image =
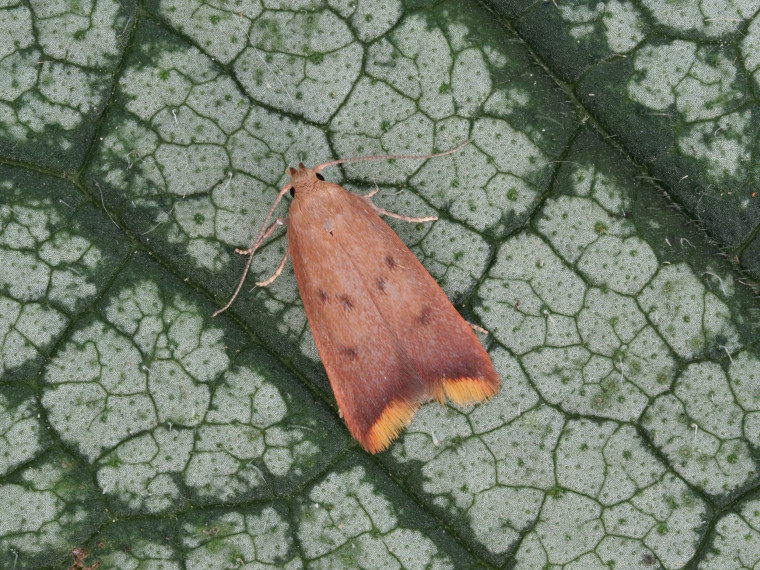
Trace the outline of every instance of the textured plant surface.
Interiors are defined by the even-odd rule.
[[[760,105],[760,15],[755,2],[500,1],[297,0],[39,1],[0,4],[0,568],[78,567],[187,569],[256,567],[437,568],[501,567],[732,568],[760,565],[760,508],[757,453],[760,442],[760,305],[751,288],[760,273]],[[245,261],[233,249],[247,246],[284,181],[286,166],[370,154],[417,154],[445,150],[469,138],[473,141],[456,155],[432,160],[354,163],[324,171],[325,177],[363,194],[378,186],[380,206],[410,216],[438,215],[435,223],[390,222],[467,318],[491,332],[483,338],[504,385],[496,399],[471,409],[426,405],[392,449],[373,458],[352,441],[340,418],[310,334],[291,268],[267,289],[252,284],[274,273],[286,246],[282,233],[260,251],[240,297],[227,313],[211,319],[233,291]]]

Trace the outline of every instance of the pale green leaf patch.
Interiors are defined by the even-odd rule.
[[[455,558],[440,545],[440,533],[407,528],[406,520],[419,515],[412,509],[401,514],[391,496],[373,483],[365,468],[357,466],[346,471],[333,473],[309,490],[299,508],[299,525],[297,535],[305,556],[315,567],[332,567],[339,564],[357,567],[424,568],[455,568]]]
[[[44,458],[28,464],[22,472],[0,487],[0,509],[5,515],[0,523],[0,543],[3,565],[12,569],[14,563],[30,567],[40,567],[50,561],[50,552],[62,551],[71,547],[72,543],[81,539],[81,533],[93,533],[105,519],[103,505],[95,487],[87,477],[86,468],[70,455],[55,451]]]
[[[182,544],[188,551],[187,568],[231,567],[250,564],[255,566],[272,565],[286,569],[303,567],[297,558],[292,528],[283,509],[266,506],[253,512],[211,511],[202,517],[192,516],[183,521],[180,533]]]
[[[22,387],[13,391],[8,390],[0,394],[0,451],[0,474],[4,475],[9,473],[18,466],[32,459],[50,444],[49,438],[45,436],[42,423],[36,413],[36,408],[33,396],[29,391]]]
[[[106,216],[94,215],[90,208],[80,209],[81,197],[67,187],[6,166],[2,171],[0,215],[0,292],[0,370],[9,379],[23,376],[25,370],[34,366],[64,331],[72,316],[83,309],[102,291],[104,280],[125,253],[123,240],[115,236],[114,227]],[[49,187],[55,190],[52,196],[45,195]],[[104,247],[104,241],[111,244],[110,250]]]
[[[330,11],[324,9],[307,13],[274,10],[265,10],[252,24],[247,37],[254,38],[235,62],[234,69],[247,91],[257,100],[287,112],[294,113],[310,121],[324,122],[335,112],[360,73],[363,48],[356,42],[346,22]],[[304,34],[293,34],[288,31],[298,29]],[[294,7],[288,3],[288,11]]]
[[[750,500],[742,507],[738,513],[731,512],[726,515],[717,523],[711,550],[707,553],[703,562],[703,568],[714,569],[721,568],[730,565],[741,565],[749,567],[757,564],[760,558],[756,545],[760,537],[759,505],[757,500]]]
[[[84,155],[81,141],[92,136],[94,131],[93,116],[98,117],[103,112],[113,71],[126,41],[125,28],[135,9],[131,2],[94,2],[82,4],[75,12],[64,2],[34,2],[27,6],[7,6],[0,9],[0,27],[4,30],[0,42],[0,105],[0,131],[3,135],[2,149],[9,155],[22,160],[35,160],[50,167],[70,168],[80,163]]]

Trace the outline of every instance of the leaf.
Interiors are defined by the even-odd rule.
[[[756,86],[759,27],[756,12],[736,3],[574,2],[403,2],[382,1],[101,2],[28,4],[0,7],[0,367],[0,566],[7,568],[100,568],[374,567],[754,567],[759,559],[757,447],[760,443],[760,309],[755,291],[760,268]],[[290,166],[371,154],[422,154],[450,148],[469,138],[473,141],[454,156],[424,161],[359,162],[324,171],[326,177],[360,193],[378,187],[381,207],[412,216],[438,215],[431,225],[389,221],[465,315],[491,332],[484,340],[503,382],[502,392],[490,402],[469,409],[426,405],[390,451],[370,457],[350,438],[338,414],[289,268],[268,288],[251,286],[274,272],[287,243],[281,234],[258,251],[247,283],[230,311],[211,319],[233,292],[246,260],[233,252],[254,237]]]

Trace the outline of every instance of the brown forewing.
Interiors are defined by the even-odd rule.
[[[446,397],[458,403],[470,403],[490,397],[498,391],[499,382],[489,358],[471,328],[453,307],[445,294],[413,254],[393,231],[375,212],[365,198],[348,192],[339,186],[314,179],[301,189],[295,182],[296,192],[289,214],[288,245],[300,291],[314,338],[340,408],[351,433],[369,452],[383,450],[410,419],[420,403],[434,398],[443,401]]]

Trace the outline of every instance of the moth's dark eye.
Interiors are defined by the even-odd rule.
[[[291,186],[290,190],[289,191],[291,196],[294,197],[295,195],[295,188]]]
[[[320,180],[323,181],[325,180],[323,176],[319,173],[316,173],[316,177]]]

